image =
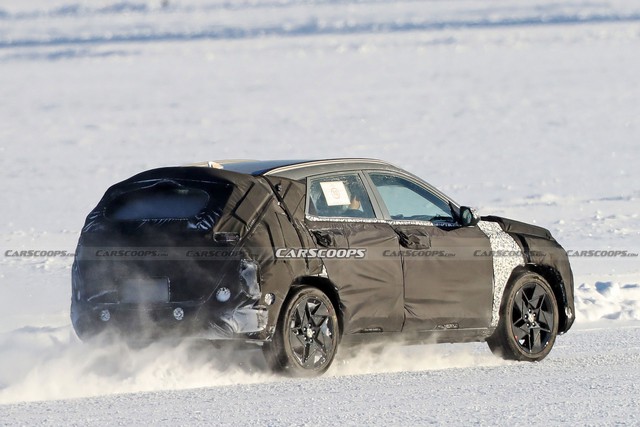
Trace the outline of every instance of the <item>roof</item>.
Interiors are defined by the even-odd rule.
[[[223,170],[257,176],[273,176],[296,180],[301,180],[311,176],[329,173],[356,170],[373,170],[392,171],[410,177],[426,186],[432,192],[458,206],[458,204],[439,190],[415,175],[382,160],[367,158],[336,158],[332,159],[304,160],[223,160],[216,162],[205,162],[200,165],[218,168]]]
[[[183,167],[167,167],[154,169],[142,172],[113,186],[114,187],[146,180],[164,179],[169,178],[199,180],[223,180],[235,183],[253,179],[250,177],[265,176],[271,176],[300,181],[311,176],[358,170],[370,170],[394,172],[413,180],[427,187],[432,193],[436,194],[458,206],[453,200],[419,177],[382,160],[362,158],[336,158],[332,159],[306,160],[226,160],[202,162]]]
[[[214,162],[203,162],[198,165],[224,169],[230,171],[258,176],[262,175],[279,176],[291,179],[300,179],[311,175],[357,169],[390,169],[397,170],[396,167],[382,160],[362,158],[337,158],[333,159],[301,160],[222,160]]]

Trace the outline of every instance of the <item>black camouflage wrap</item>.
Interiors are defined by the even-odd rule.
[[[307,182],[305,178],[293,179],[275,175],[242,173],[207,167],[172,167],[146,171],[112,186],[88,216],[80,237],[72,272],[72,293],[71,316],[74,327],[81,339],[89,338],[112,326],[129,335],[149,337],[174,333],[211,339],[239,339],[260,342],[272,340],[282,305],[294,286],[314,286],[326,293],[336,308],[343,338],[391,334],[469,331],[470,340],[484,339],[491,334],[493,288],[491,259],[472,256],[473,251],[490,251],[489,239],[476,227],[448,227],[399,224],[386,220],[341,222],[310,218],[305,212]],[[484,221],[496,223],[518,243],[525,260],[524,266],[540,273],[551,283],[562,306],[560,332],[566,332],[573,322],[573,281],[567,255],[546,229],[498,217],[483,217]],[[113,221],[107,214],[113,201],[123,194],[153,186],[172,188],[193,188],[208,192],[224,202],[208,206],[194,216],[179,220],[147,219],[135,221]],[[137,304],[123,302],[122,282],[131,277],[167,278],[170,291],[168,301]],[[367,248],[366,259],[294,258],[277,258],[277,248]],[[128,248],[149,248],[169,255],[164,257],[121,258],[96,256],[99,250],[116,251]],[[450,257],[413,258],[402,250],[437,250],[441,248],[457,256]],[[219,301],[216,296],[223,287],[232,294],[228,301]],[[230,256],[206,257],[209,252],[219,249]],[[178,307],[184,311],[184,318],[175,319],[174,312]],[[105,309],[111,314],[108,322],[99,318]],[[447,335],[444,340],[464,340]]]

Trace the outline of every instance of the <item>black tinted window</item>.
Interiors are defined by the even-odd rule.
[[[109,205],[106,213],[107,217],[116,220],[172,219],[185,219],[192,218],[204,210],[210,202],[210,195],[203,190],[185,187],[174,184],[166,184],[162,183],[130,191],[116,197]]]

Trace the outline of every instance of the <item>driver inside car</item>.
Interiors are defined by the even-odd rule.
[[[361,209],[361,198],[358,193],[358,191],[351,187],[349,188],[350,196],[350,203],[342,214],[343,216],[354,217],[364,217],[365,213]]]

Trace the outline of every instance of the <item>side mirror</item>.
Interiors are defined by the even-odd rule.
[[[474,226],[479,222],[480,218],[475,214],[471,208],[463,205],[460,209],[460,221],[463,226]]]

